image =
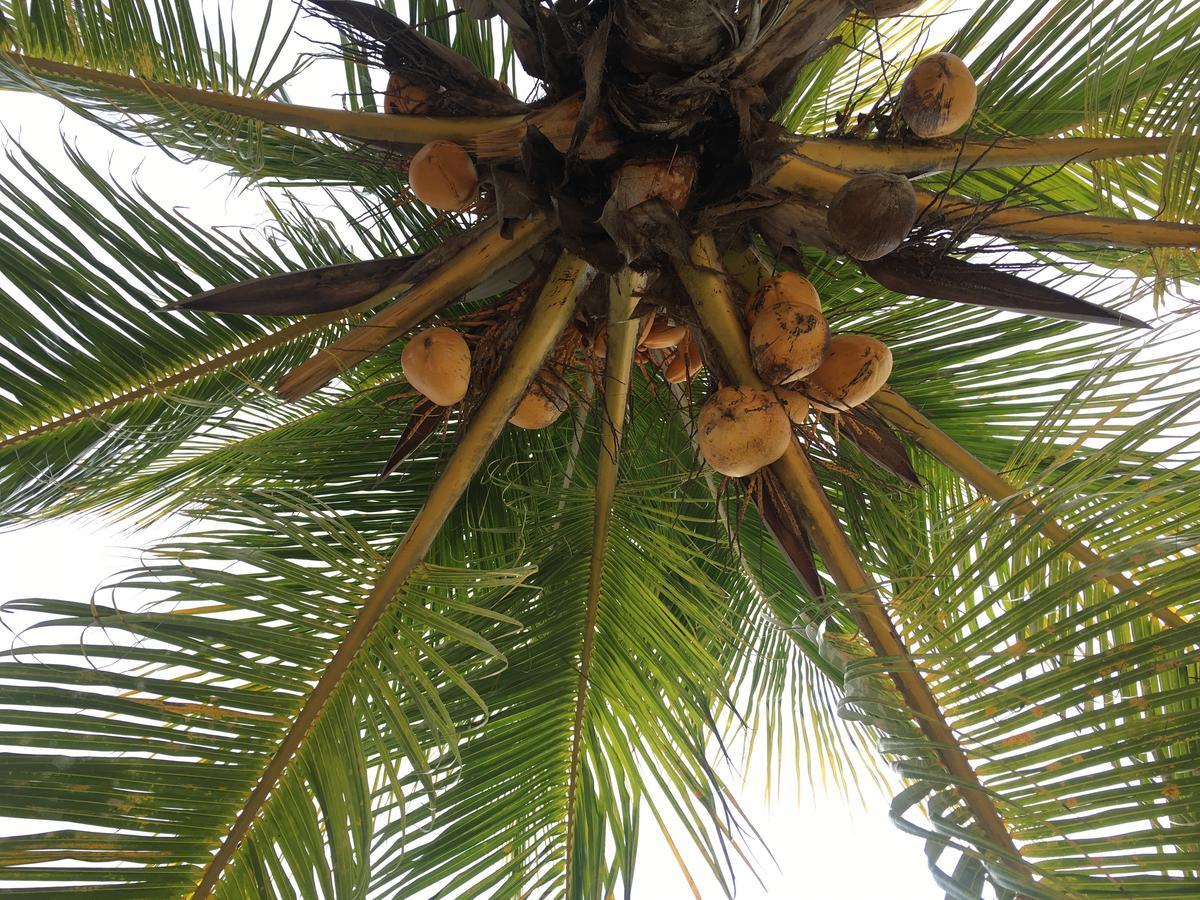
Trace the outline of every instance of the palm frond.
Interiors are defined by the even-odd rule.
[[[983,0],[967,15],[938,0],[899,18],[870,18],[840,0],[728,5],[728,17],[673,4],[410,3],[405,24],[390,2],[270,6],[245,28],[182,0],[0,0],[0,86],[48,94],[115,134],[221,164],[253,187],[272,217],[261,229],[204,229],[142,187],[122,188],[69,147],[67,173],[14,146],[0,182],[0,512],[6,525],[82,510],[189,514],[192,528],[93,598],[16,600],[4,611],[18,638],[0,673],[1,810],[28,825],[0,842],[0,877],[45,889],[111,896],[614,896],[631,893],[643,826],[661,829],[694,895],[733,894],[763,846],[729,787],[749,758],[807,769],[847,791],[882,784],[898,827],[924,837],[932,876],[950,897],[1195,896],[1197,889],[1198,466],[1194,326],[1178,302],[1147,308],[1197,278],[1200,13],[1187,3]],[[764,386],[751,364],[741,309],[775,266],[806,274],[833,330],[881,338],[895,355],[890,386],[857,412],[811,412],[778,462],[748,479],[714,479],[698,453],[693,416],[715,385]],[[892,256],[860,264],[837,254],[825,205],[860,170],[911,176],[924,214]],[[919,142],[899,115],[898,84],[915,59],[942,46],[965,57],[979,84],[979,109],[960,137]],[[429,317],[464,332],[473,364],[466,402],[436,409],[400,378],[400,341]],[[450,136],[486,165],[475,206],[441,216],[411,196],[401,160],[417,142]],[[562,372],[576,411],[538,432],[505,426],[541,366]],[[708,368],[680,385],[634,323],[653,315],[658,332],[687,333]],[[381,114],[372,77],[392,73],[390,111],[409,77],[466,117]],[[683,185],[629,205],[616,195],[638,165]],[[291,91],[319,71],[337,109],[292,103]],[[316,41],[310,61],[280,65],[297,32]],[[670,34],[672,9],[696,27],[694,47]],[[620,273],[608,305],[588,266]],[[510,84],[537,88],[522,103],[489,79],[497,69]],[[523,190],[520,218],[506,201],[511,182]]]
[[[27,820],[35,831],[4,839],[4,878],[59,885],[78,883],[99,896],[158,896],[190,890],[279,739],[354,618],[362,590],[384,562],[373,543],[339,515],[299,495],[229,496],[204,513],[210,528],[159,546],[152,560],[112,585],[112,601],[13,601],[4,611],[23,631],[4,665],[6,679],[23,687],[4,702],[4,813]],[[230,879],[248,895],[273,895],[291,882],[318,891],[362,884],[370,874],[370,839],[376,814],[369,800],[378,777],[395,786],[398,771],[410,769],[425,779],[451,759],[463,701],[480,715],[479,698],[464,677],[477,678],[499,665],[498,651],[475,628],[500,634],[516,624],[474,605],[522,584],[529,570],[463,572],[430,566],[398,598],[261,819]],[[473,648],[450,668],[443,655],[449,646]],[[65,829],[38,821],[65,818],[75,826]]]

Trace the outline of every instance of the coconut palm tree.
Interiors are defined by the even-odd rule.
[[[200,228],[173,206],[185,200],[115,183],[73,147],[68,174],[15,147],[0,209],[0,504],[8,526],[84,512],[146,517],[182,510],[195,524],[90,600],[18,600],[6,610],[31,623],[4,661],[2,811],[27,823],[0,851],[13,894],[85,892],[104,897],[608,897],[631,891],[639,833],[651,827],[733,894],[733,873],[759,842],[722,775],[748,734],[821,761],[851,782],[886,761],[902,779],[889,814],[923,839],[935,882],[951,897],[1196,896],[1200,888],[1200,623],[1196,362],[1186,293],[1200,275],[1200,8],[1194,3],[983,0],[968,16],[944,17],[950,4],[829,0],[462,0],[414,0],[407,11],[341,0],[264,7],[261,31],[249,34],[180,0],[0,0],[0,87],[48,94],[122,136],[226,167],[269,200],[274,226],[253,232]],[[748,321],[786,284],[815,287],[806,326],[871,337],[874,356],[839,383],[826,367],[769,378]],[[316,51],[343,60],[342,109],[292,104],[287,89],[304,64],[280,58],[280,33],[339,34]],[[431,326],[458,332],[470,375],[445,376],[408,336]],[[768,441],[749,412],[725,409],[733,431],[695,425],[732,388],[756,399]],[[802,711],[805,721],[789,749],[779,728]]]

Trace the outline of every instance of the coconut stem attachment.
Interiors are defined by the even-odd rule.
[[[1200,226],[1184,223],[1105,217],[1082,213],[1060,213],[1025,207],[982,204],[960,196],[939,194],[923,189],[916,189],[917,199],[922,209],[922,220],[929,218],[948,224],[968,220],[972,228],[981,232],[1020,237],[1036,241],[1106,247],[1148,248],[1153,247],[1200,247]],[[794,154],[786,154],[768,178],[767,184],[771,187],[826,203],[853,175]]]

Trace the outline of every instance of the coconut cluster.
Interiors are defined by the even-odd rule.
[[[854,334],[832,335],[824,317],[820,297],[814,286],[804,276],[784,271],[761,286],[748,300],[745,312],[750,326],[750,344],[752,359],[759,376],[778,393],[786,393],[793,408],[799,404],[791,395],[813,400],[826,410],[841,411],[863,404],[883,386],[891,372],[892,361],[891,352],[883,343],[868,335]]]
[[[892,370],[892,353],[880,340],[864,334],[831,334],[815,287],[800,275],[784,271],[751,294],[744,311],[749,324],[752,362],[767,388],[723,387],[707,399],[697,418],[698,445],[705,460],[716,470],[732,478],[749,475],[781,458],[793,437],[793,425],[805,423],[813,406],[824,412],[841,412],[865,403],[884,385]]]
[[[599,321],[586,337],[587,327],[574,324],[568,327],[555,350],[535,377],[509,420],[515,426],[526,429],[541,429],[554,424],[568,408],[572,390],[563,376],[572,365],[601,369],[607,352],[607,321]],[[410,337],[401,354],[402,371],[408,383],[433,404],[447,407],[459,404],[466,397],[472,376],[472,356],[467,340],[454,329],[442,326],[422,329]],[[639,365],[657,367],[668,382],[679,383],[691,380],[703,371],[704,365],[700,349],[687,324],[674,321],[660,311],[641,315],[635,360]]]

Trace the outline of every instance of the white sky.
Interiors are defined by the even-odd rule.
[[[799,804],[795,783],[784,783],[779,801],[768,803],[765,797],[765,766],[754,765],[738,799],[776,857],[762,865],[764,884],[760,886],[744,869],[739,874],[739,898],[892,898],[917,900],[940,896],[925,868],[922,842],[895,829],[886,817],[889,798],[864,782],[864,791],[876,791],[865,810],[855,801],[849,805],[834,793],[805,787]],[[61,159],[60,127],[101,170],[108,166],[119,179],[137,171],[138,181],[166,205],[183,207],[198,223],[250,225],[267,221],[266,211],[255,196],[238,192],[232,182],[220,179],[221,169],[204,165],[183,166],[154,151],[142,151],[67,113],[48,100],[11,94],[3,97],[5,127],[44,161]],[[178,526],[168,520],[141,531],[131,531],[127,524],[89,520],[44,523],[15,533],[0,534],[0,602],[21,597],[38,596],[82,599],[114,573],[136,562],[136,550]],[[644,843],[637,867],[637,895],[671,900],[691,895],[650,816],[643,824]],[[295,101],[336,105],[337,99],[314,92],[292,92]],[[715,886],[699,882],[704,898],[719,896]]]

